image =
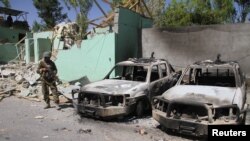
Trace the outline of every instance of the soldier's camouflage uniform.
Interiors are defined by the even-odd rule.
[[[41,60],[39,63],[37,71],[41,76],[42,84],[42,91],[44,98],[44,99],[48,106],[49,104],[50,106],[49,89],[50,88],[52,93],[55,104],[59,104],[59,100],[58,93],[56,85],[56,81],[57,77],[56,76],[57,70],[56,66],[54,62],[50,60],[45,62],[44,60]],[[41,71],[41,69],[45,69],[45,71]]]

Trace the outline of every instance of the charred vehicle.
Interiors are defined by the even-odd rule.
[[[243,123],[246,110],[248,105],[246,103],[246,86],[244,74],[241,72],[239,64],[237,62],[207,61],[195,62],[193,65],[188,66],[178,81],[176,85],[165,92],[160,96],[155,97],[152,99],[153,113],[153,118],[156,120],[166,129],[184,134],[199,136],[208,135],[208,125],[234,125]]]
[[[81,88],[78,94],[78,98],[74,98],[73,102],[79,113],[82,113],[83,115],[96,117],[101,118],[117,117],[126,115],[131,114],[135,114],[138,116],[142,116],[147,110],[151,111],[151,106],[150,99],[154,96],[160,95],[169,88],[176,84],[181,74],[176,73],[170,64],[166,60],[152,59],[140,59],[129,59],[128,61],[124,61],[117,64],[115,66],[106,76],[103,80],[91,83],[86,85]],[[74,94],[71,95],[74,97]]]

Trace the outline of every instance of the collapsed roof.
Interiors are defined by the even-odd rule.
[[[12,16],[16,16],[26,14],[28,14],[28,12],[17,10],[4,7],[0,7],[0,14],[11,15]]]

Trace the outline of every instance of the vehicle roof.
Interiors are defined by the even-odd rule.
[[[218,60],[214,61],[210,60],[203,60],[205,61],[200,61],[193,63],[195,64],[190,65],[190,67],[233,67],[239,64],[237,63],[239,62],[233,61],[222,61]]]
[[[117,65],[130,65],[143,66],[147,66],[161,63],[165,63],[168,61],[163,59],[147,58],[129,58],[128,60],[117,63]]]

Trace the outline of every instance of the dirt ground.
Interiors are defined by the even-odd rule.
[[[120,121],[108,121],[93,120],[95,119],[81,117],[75,113],[74,108],[70,105],[63,105],[63,110],[57,111],[54,107],[46,110],[43,109],[44,103],[42,102],[35,102],[22,99],[13,96],[3,99],[0,103],[0,141],[47,141],[77,141],[81,140],[88,141],[131,141],[129,140],[138,141],[175,141],[198,140],[190,137],[184,137],[179,135],[166,133],[160,129],[157,122],[150,117],[140,119],[126,118]]]
[[[172,133],[162,131],[158,123],[151,117],[147,117],[139,119],[135,119],[134,117],[128,117],[122,120],[109,121],[105,121],[97,120],[89,118],[81,117],[77,114],[75,112],[71,104],[67,104],[61,105],[63,109],[59,111],[54,108],[52,108],[45,110],[43,108],[45,103],[31,101],[24,99],[20,99],[14,96],[3,99],[0,103],[0,141],[52,141],[56,140],[61,141],[76,141],[80,140],[89,141],[131,141],[129,140],[138,141],[177,141],[200,140],[205,140],[203,139],[190,137]],[[248,95],[247,103],[250,103],[250,89],[248,88]]]

